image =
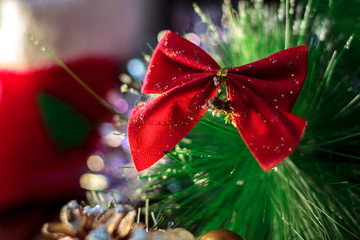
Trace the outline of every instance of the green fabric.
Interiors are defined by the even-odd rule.
[[[68,150],[71,148],[83,145],[88,137],[90,132],[94,127],[92,123],[85,117],[75,110],[73,107],[59,99],[47,93],[43,92],[38,95],[38,102],[41,110],[43,122],[48,130],[49,135],[59,148],[59,150],[63,152]]]

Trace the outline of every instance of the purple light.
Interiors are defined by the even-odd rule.
[[[110,123],[102,123],[100,127],[99,126],[99,131],[102,137],[105,137],[112,133],[112,132],[116,130],[112,124]]]
[[[115,156],[111,156],[110,163],[110,170],[111,168],[112,172],[114,171],[118,171],[118,168],[125,165],[128,162],[127,159],[126,159],[122,157]]]
[[[128,151],[129,153],[130,149],[130,146],[128,137],[125,137],[124,140],[123,140],[121,145],[124,151]]]
[[[129,107],[127,101],[123,99],[122,95],[119,92],[115,91],[110,91],[107,96],[108,101],[112,104],[116,112],[121,113],[119,114],[125,113],[128,109]]]
[[[201,41],[199,36],[197,34],[193,33],[188,33],[187,35],[186,33],[186,38],[193,43],[198,46],[200,46]]]
[[[125,113],[128,109],[128,103],[126,102],[127,101],[121,98],[116,99],[113,103],[114,109],[115,107],[116,112],[121,113]]]
[[[207,25],[203,22],[201,21],[197,21],[199,22],[196,22],[194,26],[194,30],[196,34],[201,34],[206,33],[207,29]]]

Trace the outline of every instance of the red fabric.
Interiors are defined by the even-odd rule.
[[[48,93],[70,105],[80,113],[96,124],[112,115],[60,67],[56,66],[50,68],[28,71],[14,71],[0,70],[0,110],[0,209],[8,206],[33,200],[44,201],[68,196],[79,190],[79,177],[86,169],[86,158],[93,151],[97,137],[96,128],[83,145],[62,153],[53,141],[43,121],[38,100],[39,94],[44,91]],[[114,62],[101,59],[84,59],[66,64],[73,71],[97,93],[102,97],[112,87],[118,77]]]
[[[134,109],[130,117],[128,128],[129,141],[134,163],[138,172],[146,169],[154,164],[169,151],[183,138],[187,135],[206,111],[203,107],[209,99],[214,97],[219,87],[215,85],[214,79],[220,67],[209,55],[200,48],[175,33],[168,31],[155,49],[144,81],[142,93],[160,93],[160,96]],[[306,121],[290,112],[304,83],[307,72],[307,46],[299,46],[278,52],[258,61],[239,67],[229,68],[226,81],[230,99],[232,103],[234,119],[239,132],[250,150],[262,168],[267,170],[273,167],[293,152],[297,145],[305,128]]]

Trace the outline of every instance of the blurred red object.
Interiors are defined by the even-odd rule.
[[[44,202],[57,199],[63,199],[79,192],[79,176],[86,171],[86,159],[93,149],[97,138],[97,132],[95,127],[91,130],[82,144],[62,150],[52,138],[49,129],[45,126],[40,105],[38,100],[39,94],[45,92],[66,103],[87,119],[94,125],[111,117],[111,113],[81,86],[66,72],[57,66],[37,70],[25,71],[16,71],[0,70],[0,84],[1,88],[0,103],[0,210],[21,204],[32,202]],[[66,64],[69,68],[100,96],[104,96],[107,91],[112,88],[117,78],[117,72],[114,62],[104,59],[84,59]]]

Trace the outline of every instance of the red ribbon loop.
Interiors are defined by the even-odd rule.
[[[159,97],[148,101],[134,109],[129,119],[128,132],[131,151],[136,170],[141,171],[150,167],[171,150],[186,136],[206,112],[205,106],[209,99],[214,98],[221,84],[226,86],[231,106],[231,112],[233,120],[244,141],[262,168],[267,170],[273,167],[293,152],[298,144],[306,125],[305,120],[291,113],[292,108],[303,85],[307,72],[307,46],[300,46],[280,51],[258,61],[234,68],[222,68],[205,52],[201,48],[172,32],[168,31],[155,49],[147,71],[142,89],[142,93],[161,93]]]

